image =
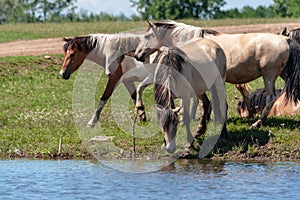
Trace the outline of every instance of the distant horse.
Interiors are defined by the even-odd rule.
[[[289,30],[288,31],[286,27],[278,34],[286,36],[292,39],[293,39],[298,42],[299,45],[300,43],[300,28]]]
[[[100,99],[95,113],[87,125],[89,127],[95,126],[100,116],[102,109],[118,84],[122,82],[127,89],[134,103],[137,105],[140,112],[140,117],[144,122],[146,119],[144,108],[141,97],[139,97],[139,101],[136,101],[137,97],[136,88],[134,84],[135,81],[141,81],[145,79],[149,72],[150,68],[144,66],[144,64],[129,56],[132,55],[140,41],[140,36],[132,34],[90,34],[90,35],[71,38],[64,38],[65,42],[64,49],[64,61],[60,73],[63,79],[69,79],[71,74],[78,69],[86,58],[100,65],[105,68],[106,75],[109,77],[105,90]],[[106,69],[110,66],[109,70]]]
[[[177,113],[179,109],[176,110],[173,99],[178,98],[182,99],[183,112],[183,121],[186,128],[187,136],[187,143],[186,147],[187,149],[193,144],[193,136],[190,129],[190,120],[189,113],[190,99],[194,94],[200,99],[200,95],[212,88],[216,89],[214,83],[216,79],[220,80],[225,94],[217,94],[212,91],[212,99],[215,100],[220,96],[221,100],[217,104],[213,106],[216,116],[216,120],[224,126],[226,123],[226,97],[225,90],[226,62],[226,58],[225,54],[218,44],[210,40],[200,39],[183,45],[179,48],[175,47],[172,48],[164,47],[159,48],[161,52],[154,76],[154,94],[159,124],[161,125],[164,136],[165,145],[164,145],[167,151],[173,153],[176,149],[176,142],[177,122],[178,120]],[[222,108],[224,108],[222,116]]]
[[[272,106],[268,115],[269,116],[285,116],[300,115],[300,102],[299,100],[297,104],[292,101],[285,102],[285,92],[280,89],[276,90],[276,92],[277,96]],[[253,109],[255,114],[256,113],[260,115],[261,115],[263,110],[266,105],[266,94],[264,89],[259,89],[254,92],[250,94],[251,109]],[[244,117],[247,116],[248,111],[243,100],[241,99],[236,99],[238,100],[237,109],[238,114],[239,113],[240,117]]]
[[[249,97],[250,103],[250,108],[252,113],[261,115],[266,105],[266,91],[264,88],[260,88],[249,94],[248,99]],[[237,105],[236,109],[240,117],[248,117],[250,112],[247,107],[244,100],[236,97],[235,98],[237,101]],[[275,92],[276,98],[282,91],[282,89],[277,89]]]
[[[275,97],[275,80],[280,75],[285,81],[286,99],[296,102],[300,99],[300,49],[297,43],[289,38],[279,35],[268,33],[229,34],[224,34],[213,30],[200,28],[172,21],[163,21],[154,23],[149,22],[149,26],[148,30],[140,44],[136,50],[135,55],[137,58],[142,60],[158,47],[166,45],[167,46],[177,45],[193,38],[200,37],[211,39],[217,42],[224,49],[227,59],[227,67],[226,82],[234,84],[241,84],[249,82],[261,76],[263,77],[265,89],[267,94],[267,104],[259,120],[254,123],[251,127],[255,127],[262,123],[267,117],[270,108],[270,104]],[[247,99],[247,104],[251,103]]]

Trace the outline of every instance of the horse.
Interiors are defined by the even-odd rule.
[[[249,94],[248,97],[250,101],[250,108],[252,113],[261,115],[264,108],[265,108],[266,104],[266,91],[264,88],[260,88]],[[248,117],[250,112],[247,107],[244,100],[236,97],[235,98],[237,101],[237,105],[236,110],[238,113],[240,117]],[[276,99],[278,96],[282,91],[282,89],[278,89],[275,91]],[[268,117],[270,114],[269,112],[269,114]]]
[[[286,92],[281,89],[277,89],[279,90],[276,90],[276,98],[272,106],[268,115],[268,117],[273,116],[287,116],[300,115],[300,101],[296,104],[292,101],[285,102],[285,93]],[[266,94],[265,89],[261,88],[250,94],[251,109],[253,109],[255,114],[256,113],[260,115],[261,115],[264,108],[266,104]],[[248,111],[243,100],[244,99],[240,99],[236,98],[238,102],[237,107],[236,109],[240,117],[244,117],[247,116]]]
[[[118,84],[122,82],[127,89],[134,103],[137,107],[141,121],[146,121],[145,111],[141,96],[137,97],[138,96],[134,82],[144,80],[148,75],[150,67],[145,67],[144,64],[131,57],[140,41],[140,36],[133,34],[89,34],[91,35],[81,36],[70,38],[64,38],[65,43],[63,48],[64,50],[64,61],[60,70],[60,74],[63,79],[69,79],[72,73],[76,71],[82,64],[85,59],[88,59],[106,68],[105,72],[109,79],[108,80],[105,90],[100,99],[95,113],[87,125],[89,127],[94,127],[98,121],[102,110],[104,106]],[[106,69],[109,65],[109,70]]]
[[[167,46],[177,45],[193,38],[200,37],[213,40],[219,44],[225,52],[227,59],[227,69],[226,82],[234,84],[241,84],[249,82],[262,76],[264,83],[264,87],[267,94],[267,104],[260,118],[250,127],[254,128],[261,124],[265,121],[270,110],[270,106],[275,97],[275,81],[279,75],[285,80],[286,101],[290,100],[297,103],[300,98],[300,62],[298,58],[300,55],[300,49],[298,44],[289,38],[284,36],[268,33],[229,34],[225,34],[211,29],[205,29],[171,21],[162,21],[153,23],[149,22],[148,32],[145,34],[143,39],[136,50],[135,55],[137,59],[142,60],[158,47],[166,45]],[[245,101],[249,105],[249,99]]]
[[[213,106],[216,115],[216,119],[226,130],[226,115],[226,106],[225,84],[226,74],[226,58],[225,54],[218,44],[211,40],[203,39],[199,39],[178,47],[162,47],[158,50],[161,52],[155,72],[154,77],[154,94],[158,120],[164,135],[164,147],[169,153],[173,153],[176,149],[176,137],[178,118],[177,114],[181,107],[175,109],[174,98],[178,98],[182,100],[183,116],[183,122],[186,128],[187,136],[187,140],[186,151],[188,151],[192,144],[194,139],[190,129],[190,121],[189,112],[190,100],[195,94],[199,100],[200,96],[211,88],[216,92],[215,83],[216,79],[221,80],[221,85],[224,92],[220,95],[215,92],[211,92],[213,101],[219,97],[222,99]]]
[[[291,30],[287,30],[286,26],[280,33],[277,34],[283,35],[295,40],[299,45],[300,43],[300,28],[293,29]]]

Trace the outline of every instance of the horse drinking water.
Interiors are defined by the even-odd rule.
[[[193,137],[190,128],[190,121],[189,112],[190,100],[195,94],[199,100],[202,94],[210,89],[212,90],[213,108],[215,115],[215,121],[223,127],[226,121],[226,102],[225,85],[224,87],[226,72],[226,57],[223,51],[218,44],[211,40],[201,39],[197,39],[178,48],[176,47],[171,48],[165,47],[160,48],[161,52],[154,76],[154,94],[159,124],[160,124],[164,135],[165,147],[167,151],[173,153],[176,149],[176,142],[177,122],[178,120],[177,113],[179,109],[175,107],[173,98],[179,98],[182,100],[183,114],[183,121],[186,128],[187,136],[187,143],[186,148],[189,149],[193,142]]]

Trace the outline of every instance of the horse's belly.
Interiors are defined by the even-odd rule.
[[[238,67],[229,68],[227,69],[226,74],[226,82],[234,84],[240,84],[249,82],[254,80],[260,77],[261,76],[261,72],[255,67],[250,67],[252,68],[247,67],[237,66]]]

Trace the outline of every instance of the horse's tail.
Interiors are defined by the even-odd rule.
[[[291,100],[295,102],[296,104],[300,99],[300,50],[300,46],[294,41],[290,39],[286,39],[290,47],[290,53],[288,61],[286,67],[284,71],[286,74],[286,78],[284,88],[285,92],[286,90],[286,94],[285,98],[287,102]]]

